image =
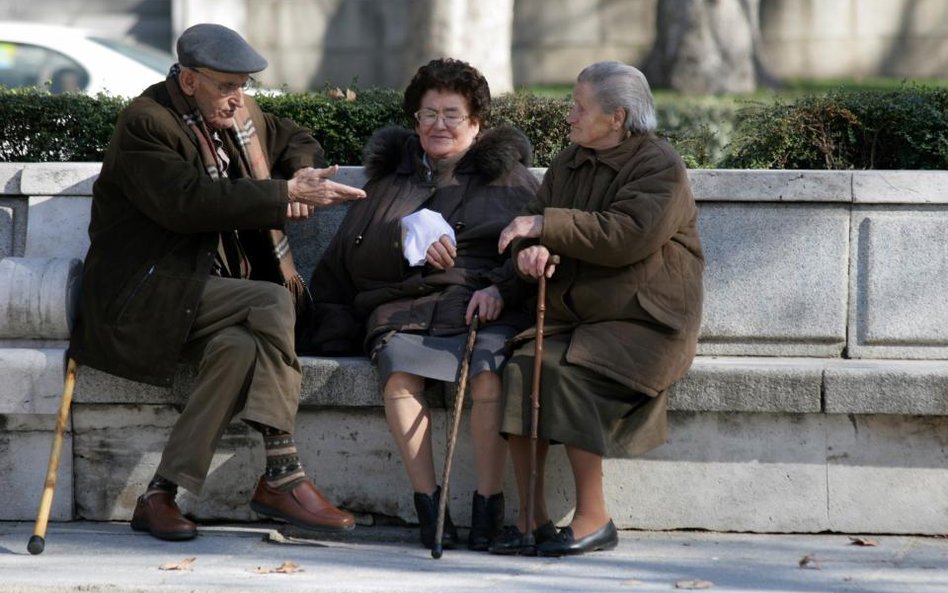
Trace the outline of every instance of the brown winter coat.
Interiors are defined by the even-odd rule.
[[[550,333],[573,330],[566,361],[595,371],[646,395],[657,396],[685,374],[694,358],[701,315],[703,259],[698,233],[697,211],[683,162],[667,142],[651,136],[633,136],[615,148],[599,152],[573,145],[561,152],[548,169],[537,197],[525,211],[545,216],[540,243],[562,258],[547,286],[547,326]],[[537,241],[517,241],[515,251]]]
[[[170,385],[214,260],[221,231],[241,230],[241,240],[251,261],[253,279],[277,280],[274,256],[261,229],[279,228],[285,222],[288,199],[287,182],[278,180],[228,179],[213,181],[204,171],[196,137],[173,110],[163,82],[152,86],[132,102],[121,114],[94,187],[90,228],[91,245],[85,258],[79,318],[71,339],[69,352],[78,362],[131,379],[159,385]],[[288,179],[299,168],[321,164],[323,151],[309,132],[291,122],[262,112],[250,96],[244,97],[274,176]]]
[[[452,335],[468,331],[463,317],[473,292],[496,284],[504,300],[504,309],[498,322],[526,328],[530,317],[520,304],[524,287],[507,256],[496,253],[500,230],[532,199],[539,184],[527,168],[533,150],[523,133],[508,127],[485,131],[456,165],[452,182],[439,189],[427,177],[418,135],[406,129],[390,128],[378,131],[366,146],[367,199],[353,204],[314,271],[311,286],[317,304],[351,305],[356,317],[366,322],[366,345],[376,336],[390,330]],[[410,267],[402,252],[400,219],[422,208],[430,208],[435,201],[448,223],[454,227],[457,241],[457,259],[453,268],[445,272],[426,266]]]

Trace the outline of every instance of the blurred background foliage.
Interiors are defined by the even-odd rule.
[[[690,168],[842,169],[942,169],[948,165],[948,88],[942,83],[865,81],[832,87],[789,83],[779,92],[767,91],[748,96],[687,97],[660,91],[655,96],[660,134],[674,145]],[[0,89],[0,162],[100,161],[125,99],[102,95],[93,97],[75,94],[52,95],[42,89]],[[391,89],[352,89],[340,92],[331,88],[323,92],[263,94],[256,97],[262,108],[311,129],[327,151],[327,162],[359,166],[363,144],[377,128],[393,125],[411,126],[401,107],[402,93]],[[526,89],[495,97],[487,125],[509,124],[522,129],[535,145],[534,166],[544,167],[568,142],[569,86]]]

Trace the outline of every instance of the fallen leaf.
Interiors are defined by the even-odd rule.
[[[873,547],[879,545],[879,541],[871,538],[855,537],[849,536],[850,545]]]
[[[261,574],[271,574],[273,573],[290,574],[303,571],[296,562],[286,561],[276,568],[256,567],[256,573]]]
[[[356,93],[350,89],[348,87],[345,92],[345,100],[349,102],[355,101],[357,97]]]
[[[345,94],[340,88],[336,87],[337,88],[330,89],[325,92],[327,96],[332,99],[341,99],[345,98]]]
[[[801,568],[820,569],[820,564],[814,555],[809,554],[802,557],[799,561],[799,567]]]
[[[192,566],[196,559],[196,557],[184,558],[179,562],[170,562],[159,565],[159,570],[172,571],[188,571],[192,570]]]
[[[705,580],[696,579],[694,580],[686,580],[675,582],[675,588],[680,589],[694,590],[703,589],[709,589],[714,586],[713,582]]]

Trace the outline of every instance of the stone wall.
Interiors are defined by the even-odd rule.
[[[700,210],[700,229],[707,257],[705,313],[697,359],[685,379],[671,391],[670,442],[639,459],[606,461],[607,498],[617,524],[625,528],[800,532],[833,531],[943,534],[948,530],[948,351],[948,254],[943,237],[948,215],[948,173],[909,171],[768,171],[698,170],[690,172]],[[73,306],[69,290],[85,248],[90,192],[99,164],[0,164],[0,283],[0,454],[2,519],[29,519],[35,514],[63,373],[63,312]],[[155,468],[167,433],[187,392],[189,373],[184,367],[174,389],[161,390],[81,368],[53,513],[53,519],[128,520],[135,498]],[[365,358],[304,358],[304,390],[297,435],[304,461],[328,495],[369,522],[380,516],[413,520],[410,489],[385,424],[374,371]],[[201,519],[251,519],[246,503],[263,459],[256,435],[236,424],[228,431],[203,495],[185,494],[181,505]],[[289,229],[300,269],[310,271],[343,212],[336,208]],[[473,477],[469,439],[460,438],[452,490],[452,512],[461,525],[467,522]],[[557,449],[550,470],[551,507],[558,520],[569,517],[572,486],[563,454]],[[434,392],[436,450],[441,450],[446,431],[445,394]],[[348,167],[341,174],[349,183],[362,183],[362,170]],[[506,491],[515,505],[512,476],[508,475]],[[54,328],[22,320],[49,319]]]

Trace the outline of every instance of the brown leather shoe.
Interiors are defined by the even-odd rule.
[[[315,530],[329,530],[333,531],[354,529],[355,523],[354,517],[348,512],[338,509],[327,499],[322,494],[311,481],[305,480],[289,491],[284,492],[269,486],[261,476],[250,505],[255,512],[273,518],[282,520],[301,528]]]
[[[172,494],[164,491],[154,491],[142,495],[138,498],[131,523],[132,529],[138,531],[146,531],[158,539],[176,541],[193,539],[197,534],[196,524],[185,518],[175,502]]]

